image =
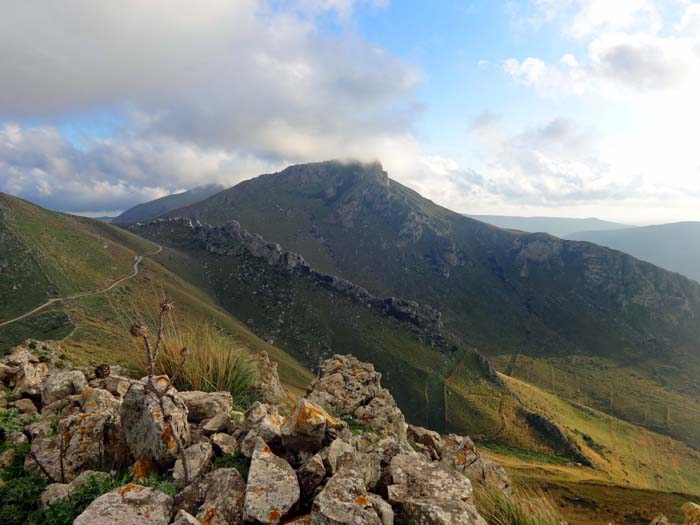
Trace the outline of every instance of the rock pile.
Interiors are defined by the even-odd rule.
[[[97,378],[93,371],[53,365],[36,357],[28,346],[20,346],[0,362],[2,388],[12,388],[20,397],[9,403],[32,421],[14,439],[32,441],[26,465],[52,480],[41,499],[43,505],[67,496],[92,470],[131,469],[136,480],[154,469],[171,477],[181,490],[174,497],[133,482],[100,496],[76,519],[75,524],[185,524],[218,525],[295,523],[316,525],[408,523],[482,525],[486,523],[474,507],[470,477],[508,491],[509,481],[502,468],[479,455],[469,437],[441,436],[428,430],[408,425],[390,393],[380,385],[380,376],[371,365],[350,356],[335,356],[321,364],[317,378],[286,418],[276,405],[256,402],[243,414],[232,412],[233,401],[229,393],[179,392],[171,387],[160,398],[149,391],[146,380],[133,379],[102,368]],[[166,388],[169,379],[160,376],[154,380],[155,389]]]

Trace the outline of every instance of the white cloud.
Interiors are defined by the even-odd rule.
[[[45,162],[42,171],[32,172],[31,162],[11,156],[6,146],[0,160],[13,175],[2,181],[2,188],[22,188],[23,195],[43,195],[71,211],[85,208],[78,197],[59,199],[57,188],[67,180],[89,186],[97,180],[106,182],[120,203],[143,198],[153,188],[171,190],[214,180],[237,180],[286,163],[341,157],[400,158],[406,148],[413,149],[411,127],[418,110],[413,88],[422,80],[419,71],[347,30],[340,38],[325,34],[316,27],[316,16],[330,11],[345,20],[359,3],[382,8],[385,0],[204,0],[194,3],[187,0],[125,0],[116,4],[79,0],[58,3],[47,1],[21,2],[2,11],[0,25],[0,122],[41,122],[40,126],[6,126],[1,138],[7,147],[11,133],[20,133],[25,148],[36,148],[35,162]],[[50,123],[73,115],[104,109],[123,115],[126,124],[107,141],[89,141],[79,150],[66,141]],[[42,136],[51,136],[51,142],[32,143]],[[120,197],[123,188],[133,196],[129,199]],[[57,160],[48,162],[49,149]]]

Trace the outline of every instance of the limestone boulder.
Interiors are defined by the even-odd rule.
[[[241,452],[248,457],[252,457],[257,444],[257,440],[260,439],[271,447],[276,449],[281,443],[281,425],[283,421],[276,406],[255,402],[246,412],[243,420],[240,424],[236,432],[240,447]]]
[[[67,370],[53,373],[48,375],[42,386],[41,393],[41,398],[43,405],[48,405],[54,402],[62,399],[68,396],[81,394],[88,386],[85,375],[80,370]]]
[[[258,398],[261,402],[274,405],[282,402],[286,397],[286,393],[280,381],[277,367],[277,363],[271,361],[267,353],[263,351],[258,354],[258,378],[256,384],[256,389],[258,393]]]
[[[22,395],[37,398],[41,396],[41,387],[49,372],[48,364],[39,360],[26,346],[18,346],[8,356],[4,357],[2,361],[5,366],[4,373],[7,377],[6,384],[17,391]]]
[[[180,394],[174,391],[170,391],[163,396],[162,403],[154,392],[150,392],[143,383],[135,383],[130,388],[121,404],[120,411],[121,420],[127,444],[133,456],[137,459],[151,460],[161,465],[166,465],[176,461],[178,452],[177,436],[185,447],[189,445],[191,436],[188,421],[188,409]]]
[[[487,525],[485,520],[480,516],[473,504],[471,483],[468,478],[440,463],[432,462],[421,456],[402,454],[393,458],[390,466],[391,474],[391,483],[387,489],[389,501],[398,512],[400,518],[404,521],[429,525]]]
[[[113,464],[121,443],[113,415],[102,413],[87,414],[81,413],[64,418],[59,422],[58,431],[48,437],[38,437],[32,441],[30,454],[26,458],[25,467],[48,476],[54,480],[64,482],[70,482],[82,472],[89,469],[96,464]]]
[[[216,453],[223,455],[224,454],[235,454],[238,449],[238,445],[236,439],[232,436],[228,434],[222,433],[217,433],[210,436],[210,441]]]
[[[109,479],[109,474],[97,471],[87,470],[82,473],[69,483],[53,483],[47,486],[40,496],[40,508],[46,508],[53,502],[68,497],[79,487],[92,478],[96,478]]]
[[[157,490],[133,484],[129,484],[101,496],[94,500],[74,521],[73,525],[166,525],[170,523],[173,499],[169,496]]]
[[[327,473],[322,457],[318,454],[316,454],[300,467],[296,472],[300,488],[300,500],[305,501],[310,500],[319,485],[323,482]]]
[[[404,417],[390,393],[381,386],[381,374],[375,370],[372,364],[362,362],[350,355],[336,355],[321,364],[316,378],[309,388],[306,396],[308,400],[335,414],[343,414],[351,417],[373,430],[385,434],[392,434],[402,442],[406,442],[406,425]]]
[[[244,516],[245,520],[263,524],[278,524],[298,501],[300,496],[300,489],[296,474],[290,465],[282,458],[276,456],[262,439],[258,439],[253,455],[250,467],[244,502]]]
[[[510,491],[511,481],[505,469],[495,462],[482,456],[478,451],[469,437],[450,434],[442,442],[441,456],[443,463],[466,475],[471,480],[486,484],[505,492]]]
[[[189,477],[189,481],[193,481],[202,475],[212,462],[214,455],[213,448],[211,444],[207,442],[201,442],[190,446],[185,449],[184,453],[187,463]],[[185,483],[185,471],[183,461],[180,456],[176,461],[173,471],[173,478],[176,483],[181,484]]]
[[[194,423],[198,423],[206,419],[210,419],[222,412],[228,414],[233,406],[233,400],[230,392],[216,392],[186,391],[179,394],[187,407],[189,420]]]
[[[384,525],[376,506],[379,502],[371,498],[365,487],[364,481],[359,473],[351,468],[341,468],[334,476],[330,478],[324,488],[314,500],[312,505],[311,524],[316,525],[339,525],[344,524],[351,525]],[[387,512],[386,506],[382,505],[381,512]]]
[[[171,525],[201,525],[201,522],[193,516],[184,510],[180,510],[176,515]]]
[[[314,453],[321,449],[327,441],[327,430],[333,428],[341,428],[343,424],[331,416],[324,410],[310,401],[302,398],[298,402],[294,410],[285,420],[281,428],[281,437],[283,446],[289,451],[302,451]]]
[[[228,412],[220,412],[212,417],[212,418],[203,422],[201,428],[205,435],[211,435],[217,433],[229,433],[234,430],[234,426]]]
[[[245,482],[237,470],[224,468],[214,470],[187,487],[174,498],[174,510],[183,510],[194,516],[203,523],[214,525],[236,525],[241,524],[246,486]]]
[[[442,443],[441,436],[436,432],[418,426],[408,425],[407,430],[407,435],[409,442],[414,449],[425,454],[430,459],[435,461],[440,459],[442,447]]]

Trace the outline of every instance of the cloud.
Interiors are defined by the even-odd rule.
[[[537,57],[530,57],[523,59],[510,58],[504,61],[503,70],[517,82],[536,88],[541,93],[549,95],[559,93],[581,95],[589,93],[608,95],[631,93],[660,92],[685,88],[690,85],[700,85],[700,4],[691,4],[687,8],[675,34],[658,35],[658,21],[655,9],[645,1],[600,2],[596,1],[579,2],[580,9],[568,26],[578,37],[590,37],[584,59],[579,59],[570,53],[564,54],[558,64],[550,64]],[[636,23],[641,15],[653,15],[655,22],[646,24]],[[645,30],[627,31],[623,30],[642,26]]]
[[[482,156],[483,172],[478,176],[474,173],[464,173],[460,183],[473,186],[472,191],[480,190],[495,199],[541,206],[557,206],[586,203],[607,200],[620,200],[629,198],[637,194],[639,181],[634,178],[622,181],[611,173],[610,167],[595,156],[591,130],[586,130],[574,121],[561,117],[556,118],[539,126],[529,128],[514,134],[504,130],[499,120],[490,114],[480,116],[469,129],[469,134],[475,142]]]
[[[31,163],[12,157],[5,146],[0,162],[14,174],[2,187],[22,188],[25,196],[34,195],[40,186],[55,188],[70,177],[76,185],[104,181],[117,197],[124,187],[133,197],[114,200],[125,204],[159,189],[167,191],[213,180],[235,180],[250,168],[276,167],[283,164],[336,157],[398,158],[405,148],[412,148],[411,128],[420,108],[414,92],[422,73],[384,50],[369,43],[348,29],[337,36],[320,31],[316,17],[328,12],[345,20],[359,4],[382,8],[385,0],[204,0],[195,3],[185,0],[125,0],[117,5],[83,0],[57,3],[45,1],[19,3],[0,17],[0,121],[7,125],[2,140],[8,141],[10,121],[27,148],[39,136],[50,136],[56,158],[73,167],[71,176],[46,160],[47,143],[34,144],[36,159],[46,163],[41,172],[31,172]],[[57,123],[94,111],[117,113],[125,124],[107,140],[88,140],[78,149],[59,135]],[[53,189],[52,196],[64,210],[84,209],[78,198],[60,200]]]

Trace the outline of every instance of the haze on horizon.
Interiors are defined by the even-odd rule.
[[[98,3],[87,0],[20,2],[0,1],[0,189],[53,209],[83,214],[113,214],[141,202],[206,183],[230,184],[297,163],[335,158],[380,159],[391,177],[443,205],[461,213],[598,218],[634,225],[700,220],[700,103],[700,2],[688,0],[541,0],[459,2],[444,0],[427,3],[416,0],[223,0]]]

